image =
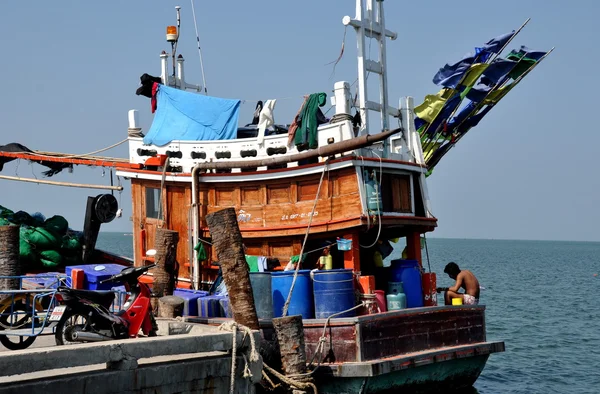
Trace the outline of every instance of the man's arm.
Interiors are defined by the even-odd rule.
[[[458,275],[455,285],[449,288],[450,291],[457,292],[462,287],[463,283],[463,278],[464,276],[462,272]]]

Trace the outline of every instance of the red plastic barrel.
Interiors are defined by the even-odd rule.
[[[424,300],[424,306],[438,306],[437,299],[437,294],[436,289],[437,285],[436,278],[436,274],[432,272],[430,273],[422,273],[422,284]]]

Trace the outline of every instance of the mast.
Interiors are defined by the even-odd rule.
[[[359,134],[362,135],[367,133],[369,121],[369,111],[379,112],[381,116],[381,127],[383,131],[389,129],[389,116],[399,117],[399,110],[389,106],[387,86],[386,38],[396,39],[398,34],[386,29],[383,4],[384,0],[356,0],[356,17],[353,19],[346,15],[341,22],[346,26],[350,25],[355,28],[357,36],[358,78],[358,90],[359,108],[362,124]],[[379,75],[379,102],[368,100],[368,90],[367,81],[370,72]],[[365,39],[372,39],[377,41],[378,61],[368,59],[370,46]],[[384,143],[384,158],[388,154],[387,139]],[[374,9],[374,1],[377,3]]]

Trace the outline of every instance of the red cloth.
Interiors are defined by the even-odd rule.
[[[158,89],[159,84],[156,82],[154,82],[153,85],[152,89],[151,106],[152,113],[155,113],[157,106],[157,101],[156,96]]]

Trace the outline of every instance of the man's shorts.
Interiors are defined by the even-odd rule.
[[[479,299],[478,299],[473,296],[468,294],[464,294],[463,297],[463,304],[466,305],[476,305],[479,303]]]

